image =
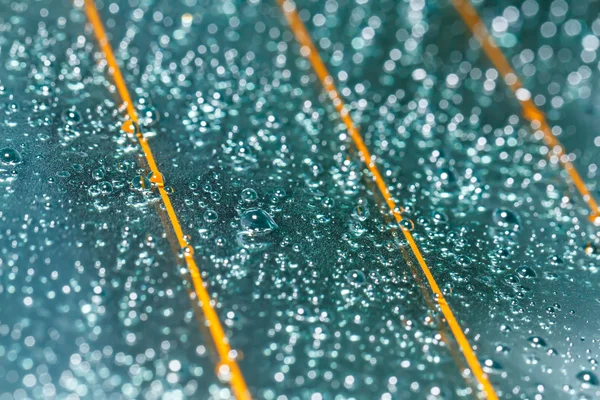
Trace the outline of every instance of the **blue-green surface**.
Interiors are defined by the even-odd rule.
[[[252,394],[258,399],[449,399],[481,396],[460,352],[438,310],[428,304],[429,287],[349,138],[337,113],[306,60],[275,1],[133,0],[97,3],[150,143],[185,232],[190,235],[198,263]],[[559,166],[548,164],[541,142],[533,137],[516,101],[448,1],[297,0],[297,6],[406,219],[412,222],[414,237],[499,396],[508,399],[592,399],[600,396],[597,366],[600,355],[600,230],[588,221],[586,206]],[[79,1],[0,1],[0,399],[231,398],[230,386],[215,374],[217,356],[200,310],[188,298],[187,274],[172,233],[162,226],[165,214],[156,190],[148,188],[139,146],[120,129],[125,115]],[[486,1],[473,2],[558,135],[596,199],[600,196],[598,115],[600,4],[592,1]]]

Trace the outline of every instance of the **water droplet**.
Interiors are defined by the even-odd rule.
[[[360,221],[364,221],[368,219],[370,215],[370,213],[366,200],[362,199],[359,199],[359,204],[353,209],[352,213],[352,217],[359,220]]]
[[[218,221],[218,216],[217,212],[211,209],[207,209],[204,213],[203,217],[205,221],[210,223],[214,223]]]
[[[84,167],[80,164],[74,164],[73,163],[72,168],[75,172],[80,173],[84,171]]]
[[[311,158],[307,158],[303,160],[303,165],[308,175],[316,178],[317,177],[322,174],[324,169],[320,163],[314,162]]]
[[[323,197],[322,203],[323,207],[328,208],[332,208],[335,204],[335,200],[329,197],[325,197],[324,199]]]
[[[113,185],[109,182],[102,182],[98,184],[100,191],[104,194],[109,194],[113,192]]]
[[[182,250],[184,257],[193,256],[194,254],[194,250],[192,246],[185,246]]]
[[[412,231],[414,228],[414,224],[412,220],[410,219],[403,219],[402,221],[401,219],[400,225],[403,230]]]
[[[359,221],[350,221],[349,220],[348,225],[350,231],[354,236],[359,237],[363,235],[366,231],[366,230]]]
[[[520,220],[518,216],[513,212],[506,209],[501,209],[499,208],[493,211],[493,220],[495,224],[504,228],[510,229],[515,231],[519,230],[520,226]]]
[[[498,362],[492,359],[485,359],[483,363],[483,370],[487,373],[499,373],[503,370],[503,366]]]
[[[241,196],[242,200],[246,202],[252,202],[257,200],[258,199],[258,195],[256,191],[251,188],[247,188],[242,191]]]
[[[506,274],[503,279],[506,283],[510,285],[515,285],[519,283],[520,281],[520,280],[516,275],[512,274]]]
[[[437,195],[443,198],[448,198],[459,190],[459,180],[455,172],[451,168],[443,167],[438,169],[437,174],[435,178],[435,185],[438,190],[436,192]]]
[[[546,347],[547,345],[546,341],[541,337],[539,336],[534,336],[527,339],[532,347],[537,348]]]
[[[139,176],[134,177],[131,182],[131,185],[132,189],[140,191],[147,190],[151,189],[151,183],[149,179],[147,177],[139,175]]]
[[[580,371],[576,376],[577,379],[583,383],[583,384],[588,385],[598,386],[600,383],[598,378],[593,372],[589,371]]]
[[[345,277],[348,283],[349,283],[354,286],[362,286],[365,282],[366,284],[366,277],[363,272],[362,272],[358,270],[352,270],[347,273]]]
[[[249,233],[257,235],[261,235],[268,234],[278,228],[278,226],[273,219],[270,214],[263,210],[259,208],[251,208],[242,213],[241,218],[241,224]]]
[[[498,344],[496,347],[496,352],[498,353],[507,354],[510,352],[510,348],[508,345],[504,344]]]
[[[165,183],[165,181],[164,176],[160,172],[156,174],[154,172],[150,172],[148,175],[148,180],[152,183],[160,187],[160,186],[164,187]]]
[[[589,255],[590,256],[594,256],[600,254],[600,251],[598,247],[594,244],[590,242],[589,242],[585,244],[584,249],[585,254]]]
[[[459,256],[456,256],[456,260],[458,264],[464,267],[470,266],[472,263],[472,261],[470,257],[463,255]]]
[[[80,113],[76,110],[72,108],[62,112],[61,117],[64,123],[65,123],[70,126],[75,126],[80,124],[82,120],[82,117]]]
[[[238,244],[244,248],[252,251],[263,250],[271,246],[271,242],[264,242],[261,237],[245,231],[238,233],[236,237]]]
[[[106,172],[104,168],[99,168],[93,171],[92,170],[92,175],[93,179],[98,180],[102,180],[104,177]]]
[[[0,152],[0,161],[5,165],[15,165],[19,164],[23,162],[21,154],[18,151],[11,148],[3,148]]]
[[[12,113],[18,112],[20,109],[20,105],[17,103],[13,101],[14,102],[10,102],[7,106],[8,111]]]
[[[439,224],[443,224],[448,222],[448,217],[443,211],[439,210],[435,211],[433,211],[431,215],[435,223]]]
[[[516,271],[517,275],[522,278],[535,278],[537,275],[535,271],[531,268],[526,266],[522,266],[516,269]]]
[[[556,349],[552,348],[551,348],[546,351],[547,356],[548,355],[551,356],[555,356],[559,355],[558,351]]]
[[[558,255],[551,255],[548,259],[549,263],[552,265],[560,265],[564,263],[563,259]]]
[[[46,81],[39,81],[41,82],[37,82],[31,87],[34,92],[35,93],[41,96],[49,96],[53,94],[54,93],[53,84],[52,82]]]
[[[142,108],[139,114],[140,123],[147,128],[151,127],[157,124],[160,118],[160,114],[158,112],[155,107],[149,105]]]

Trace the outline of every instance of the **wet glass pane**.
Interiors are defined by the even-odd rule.
[[[600,397],[598,362],[600,232],[596,199],[600,198],[598,112],[600,5],[594,1],[388,0],[239,0],[0,1],[0,400],[17,399],[351,399],[560,399]],[[468,26],[477,17],[475,35]]]

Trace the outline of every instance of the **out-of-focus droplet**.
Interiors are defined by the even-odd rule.
[[[79,125],[82,121],[82,117],[80,113],[75,109],[71,108],[66,110],[62,112],[61,117],[64,123],[65,123],[70,126],[74,126]]]
[[[590,371],[579,371],[581,372],[577,373],[576,378],[584,385],[591,385],[596,386],[600,385],[600,382],[596,374]]]
[[[23,159],[21,155],[17,150],[10,148],[4,148],[0,150],[0,162],[5,165],[15,165],[19,164],[23,162]]]
[[[356,286],[362,286],[365,282],[366,284],[366,278],[363,272],[362,272],[358,270],[350,270],[346,275],[346,279],[351,285]]]
[[[527,339],[530,344],[530,346],[536,348],[545,347],[547,346],[546,342],[542,337],[538,336],[533,336]]]
[[[499,208],[493,211],[493,220],[496,225],[515,231],[519,230],[521,225],[520,218],[513,212],[507,209],[501,209]]]

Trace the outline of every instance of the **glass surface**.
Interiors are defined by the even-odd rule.
[[[404,219],[399,227],[349,136],[346,127],[310,65],[275,0],[133,0],[95,3],[100,14],[170,198],[237,361],[253,399],[444,399],[485,397],[439,307],[421,267],[401,231],[409,230],[498,396],[507,399],[592,399],[600,396],[598,365],[600,332],[600,228],[589,221],[589,209],[560,166],[524,118],[518,102],[449,1],[296,0],[296,6]],[[229,375],[218,372],[219,358],[203,312],[196,299],[184,256],[137,139],[121,129],[127,113],[80,1],[0,1],[0,400],[58,398],[228,399],[233,396]],[[600,197],[599,85],[600,3],[591,1],[478,1],[472,3],[558,137],[595,199]]]

